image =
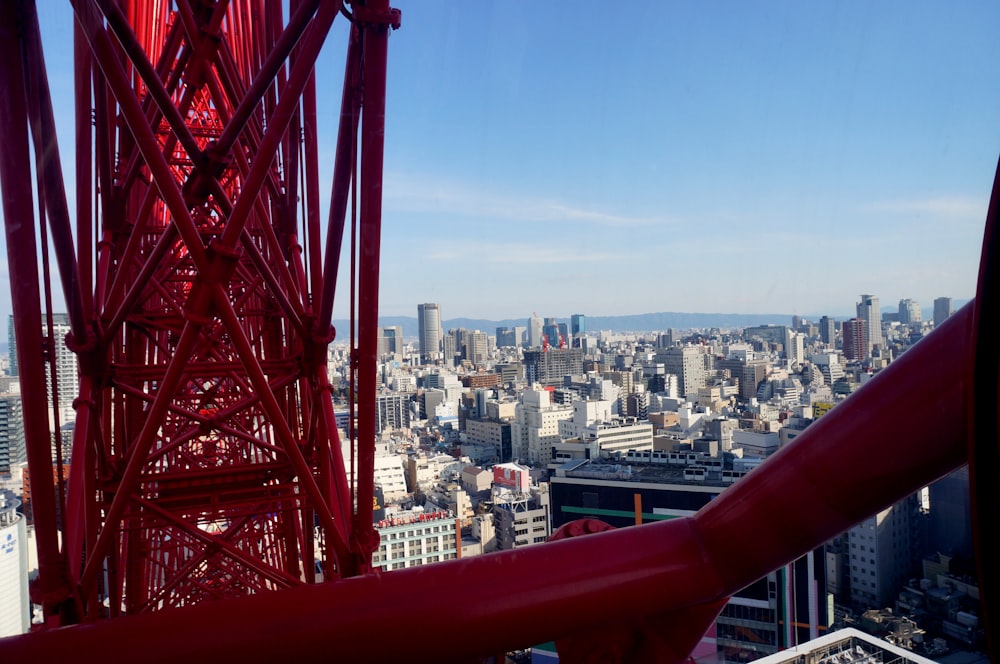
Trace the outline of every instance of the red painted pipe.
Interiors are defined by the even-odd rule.
[[[88,342],[88,336],[92,336],[88,327],[92,312],[85,309],[69,211],[63,178],[50,91],[47,78],[39,28],[34,2],[24,2],[24,42],[27,52],[24,60],[27,86],[26,90],[29,96],[28,110],[30,114],[36,166],[44,181],[44,190],[41,194],[48,214],[52,244],[56,255],[71,332],[76,343],[82,345]]]
[[[380,250],[388,38],[390,26],[386,23],[362,27],[362,79],[364,91],[361,128],[359,272],[358,359],[358,412],[364,414],[358,421],[358,458],[357,505],[354,524],[355,539],[361,543],[364,569],[370,565],[371,553],[377,546],[378,540],[372,525],[374,486],[374,467],[376,424],[377,358]],[[369,10],[385,14],[389,12],[389,0],[377,0],[365,6]]]
[[[346,222],[347,207],[350,195],[350,186],[355,173],[357,135],[360,115],[360,31],[352,26],[347,51],[338,132],[334,157],[334,169],[324,259],[324,278],[317,308],[317,333],[322,336],[326,334],[331,324],[340,259]]]
[[[34,187],[31,176],[24,74],[21,64],[19,3],[0,3],[0,89],[5,91],[0,97],[0,180],[9,272],[19,278],[11,294],[21,393],[33,397],[21,400],[27,459],[32,472],[29,479],[37,549],[39,574],[35,601],[43,605],[46,619],[52,619],[58,604],[69,596],[58,539],[55,487],[51,470],[52,466],[46,380],[46,364],[43,358],[43,338],[33,195]]]

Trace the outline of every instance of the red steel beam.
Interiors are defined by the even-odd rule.
[[[376,429],[377,356],[381,220],[386,90],[387,44],[390,27],[394,19],[387,0],[374,0],[363,6],[354,7],[355,25],[361,24],[362,52],[362,73],[364,84],[361,125],[359,274],[358,359],[358,411],[361,415],[358,424],[357,506],[354,523],[355,538],[362,546],[363,568],[366,572],[371,563],[371,554],[378,545],[378,537],[373,527],[374,467]]]
[[[341,106],[334,160],[334,169],[325,253],[325,264],[327,268],[321,290],[318,295],[317,326],[319,333],[325,335],[331,324],[335,295],[335,288],[338,281],[338,268],[343,242],[351,183],[355,175],[357,137],[360,118],[360,31],[352,27],[347,50]]]
[[[32,471],[29,478],[38,558],[38,582],[33,588],[33,600],[42,605],[46,622],[55,620],[62,604],[71,594],[65,575],[64,561],[60,552],[57,528],[57,506],[53,476],[47,398],[46,363],[42,351],[44,345],[35,230],[35,212],[31,193],[34,189],[30,167],[25,78],[21,60],[26,50],[21,40],[26,28],[22,23],[21,2],[0,2],[0,88],[5,92],[0,97],[0,179],[9,272],[18,278],[11,294],[21,393],[32,397],[21,401],[27,460]]]
[[[1000,401],[1000,349],[995,342],[995,323],[990,312],[1000,311],[1000,164],[998,164],[988,211],[981,253],[973,329],[977,340],[970,368],[971,396],[968,401],[969,443],[969,471],[973,538],[977,559],[981,611],[989,650],[995,660],[1000,657],[1000,636],[997,629],[1000,624],[1000,570],[995,562],[1000,558],[1000,545],[994,531],[997,515],[1000,511],[1000,423],[998,417]]]
[[[23,28],[26,32],[22,46],[29,117],[37,170],[44,183],[42,194],[52,232],[51,238],[58,263],[69,322],[75,343],[83,345],[93,340],[93,334],[87,326],[92,314],[85,307],[62,171],[52,105],[35,6],[33,1],[21,2],[23,10]]]

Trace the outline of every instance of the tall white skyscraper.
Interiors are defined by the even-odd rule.
[[[544,322],[542,318],[534,315],[528,319],[527,340],[527,347],[532,348],[541,347],[543,342],[542,342]]]
[[[922,315],[919,303],[911,299],[902,299],[899,303],[899,322],[903,324],[912,326],[922,321]]]
[[[857,318],[864,320],[867,324],[867,329],[868,339],[866,351],[866,355],[871,355],[873,348],[876,347],[884,348],[884,343],[882,335],[881,314],[880,306],[878,297],[867,294],[862,294],[860,302],[856,304],[857,312]]]
[[[61,420],[65,422],[75,420],[75,412],[71,405],[78,396],[79,384],[78,362],[76,354],[71,351],[66,343],[66,338],[71,330],[67,313],[53,313],[52,344],[54,356],[59,397],[58,406]],[[9,317],[9,347],[10,371],[12,375],[19,375],[19,368],[17,362],[17,345],[13,330],[13,316]],[[52,380],[50,371],[45,371],[49,404],[52,400]],[[48,335],[47,322],[43,313],[42,326],[42,335]]]
[[[433,361],[440,351],[442,335],[440,305],[435,303],[418,304],[418,326],[420,354],[423,362]]]

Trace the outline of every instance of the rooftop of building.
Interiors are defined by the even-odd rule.
[[[455,515],[449,511],[441,510],[436,510],[426,511],[422,509],[413,509],[394,513],[379,521],[374,524],[377,530],[382,531],[390,531],[394,529],[405,529],[415,524],[456,519]]]
[[[637,462],[625,454],[612,461],[584,460],[570,460],[554,469],[552,481],[557,482],[562,478],[592,479],[657,484],[679,484],[717,487],[721,489],[730,485],[745,472],[734,467],[734,456],[730,454],[714,457],[691,452],[669,453],[655,453],[660,462],[650,463]]]
[[[880,662],[923,664],[933,664],[934,660],[929,659],[853,628],[844,628],[824,635],[805,643],[756,660],[756,664],[857,664],[866,664]]]

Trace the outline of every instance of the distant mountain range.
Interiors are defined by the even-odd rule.
[[[791,324],[792,314],[743,314],[660,312],[643,314],[615,316],[586,316],[586,329],[590,332],[605,330],[617,333],[633,333],[663,331],[671,328],[678,330],[717,328],[729,329],[769,324]],[[494,334],[498,327],[527,326],[527,318],[497,320],[466,318],[445,319],[442,326],[444,330],[464,328]],[[404,337],[418,337],[417,317],[389,316],[379,318],[379,324],[385,326],[402,326]],[[348,337],[349,323],[346,319],[336,319],[332,322],[338,331],[337,338],[342,341]],[[922,311],[923,320],[933,320],[933,307],[924,307]],[[968,299],[955,299],[953,305],[954,311],[966,304]],[[805,319],[814,322],[819,321],[820,315],[801,315]],[[0,342],[0,354],[7,353],[7,343]],[[831,314],[836,320],[841,321],[852,316]],[[883,314],[895,312],[893,307],[882,307]],[[557,318],[558,322],[569,323],[569,317]]]
[[[718,328],[728,329],[770,324],[791,324],[792,313],[757,314],[659,312],[633,315],[609,316],[586,316],[585,322],[586,330],[590,332],[605,330],[617,333],[637,333],[658,331]],[[522,318],[497,320],[469,318],[456,318],[443,320],[442,326],[444,330],[464,328],[495,334],[496,328],[501,327],[527,326],[527,317]],[[379,318],[379,324],[385,326],[402,326],[404,337],[418,337],[417,317],[404,316],[387,316]],[[332,321],[338,332],[338,339],[344,339],[349,326],[348,320],[341,319]],[[855,314],[831,313],[833,319],[841,321],[851,318]],[[933,320],[933,307],[922,309],[923,320]],[[821,314],[801,314],[802,318],[815,323],[820,319]],[[970,300],[956,298],[952,307],[957,310]],[[895,307],[882,306],[883,315],[897,312]],[[569,317],[555,317],[558,322],[569,324]]]
[[[671,328],[678,330],[701,328],[736,328],[767,324],[791,324],[791,314],[740,314],[661,312],[644,314],[616,316],[586,316],[585,325],[588,332],[607,330],[618,333],[664,331]],[[464,328],[495,334],[496,328],[503,327],[528,326],[526,318],[497,320],[462,318],[445,319],[442,323],[443,330]],[[402,326],[404,337],[418,337],[418,323],[416,317],[398,316],[388,316],[379,318],[379,324],[385,326]],[[332,321],[338,332],[338,338],[342,339],[350,324],[346,319]],[[569,317],[557,318],[558,323],[569,323]]]

